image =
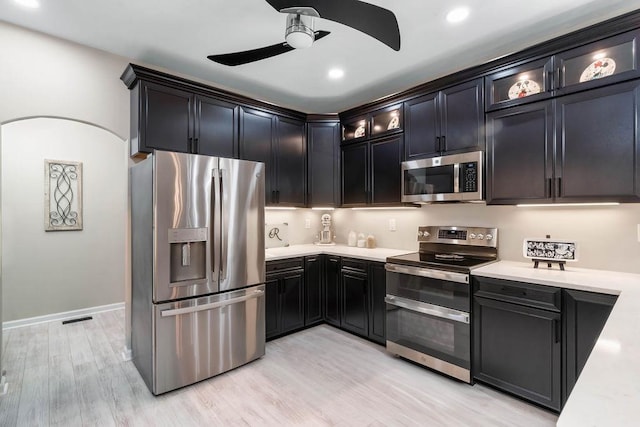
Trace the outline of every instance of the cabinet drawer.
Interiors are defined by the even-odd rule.
[[[548,286],[531,284],[498,279],[486,278],[474,278],[474,296],[482,297],[497,300],[554,311],[561,312],[561,289]]]
[[[289,270],[300,269],[304,269],[304,258],[301,257],[284,260],[274,261],[270,261],[266,263],[266,274],[271,273]]]
[[[343,258],[342,261],[342,269],[357,270],[362,273],[366,275],[367,267],[367,262],[362,260],[347,258]]]

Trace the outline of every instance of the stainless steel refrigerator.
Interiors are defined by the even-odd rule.
[[[132,293],[131,305],[133,361],[150,390],[157,395],[217,375],[263,356],[265,351],[264,164],[254,162],[179,153],[157,151],[131,168]]]

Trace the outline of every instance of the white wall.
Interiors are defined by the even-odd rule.
[[[13,125],[12,121],[30,117],[59,117],[93,125],[96,138],[84,139],[82,148],[86,148],[89,156],[100,151],[101,138],[116,138],[120,142],[111,141],[111,148],[126,151],[125,139],[129,136],[129,92],[119,78],[128,63],[128,59],[0,22],[0,124],[3,128]],[[91,247],[91,252],[113,249],[106,259],[93,258],[90,264],[79,262],[63,273],[69,277],[105,277],[104,286],[119,288],[117,293],[99,293],[90,285],[74,288],[78,292],[51,293],[49,288],[42,288],[50,298],[46,304],[22,304],[36,293],[32,285],[17,279],[21,272],[31,278],[42,278],[46,270],[36,262],[25,269],[27,261],[10,258],[15,251],[22,250],[20,240],[7,222],[17,215],[13,204],[8,201],[5,194],[0,193],[4,206],[0,212],[5,224],[2,237],[2,251],[4,255],[0,272],[2,289],[0,306],[4,307],[1,317],[4,321],[25,318],[38,314],[50,314],[72,308],[82,308],[123,301],[128,279],[128,247],[124,244],[115,249],[110,235],[100,234],[107,242],[96,241],[98,248]],[[85,167],[85,174],[97,171],[120,171],[121,176],[111,183],[111,190],[120,193],[112,198],[124,201],[116,206],[118,220],[127,221],[127,205],[126,165],[128,161],[125,155],[117,156],[105,156],[97,166]],[[97,218],[85,217],[85,231],[57,233],[58,237],[45,237],[58,239],[57,251],[62,253],[75,250],[79,237],[88,233]],[[6,166],[30,162],[37,152],[36,146],[24,149],[35,150],[18,156],[13,151],[2,154],[3,173]],[[75,152],[68,154],[65,147],[79,142],[69,139],[58,144],[62,151],[50,154],[54,159],[71,160],[78,158]],[[39,201],[42,199],[43,183],[41,157],[38,162]],[[42,201],[32,215],[38,217],[38,230],[42,231]],[[0,139],[1,151],[12,150],[4,139]],[[2,189],[15,185],[5,177],[2,183]],[[31,126],[35,121],[22,122],[22,126]],[[90,190],[85,186],[85,196],[90,198]],[[122,232],[126,233],[126,222],[122,222]],[[114,173],[102,176],[105,180]],[[108,286],[105,280],[113,280]],[[111,134],[94,126],[108,130]],[[112,272],[118,273],[117,280]]]
[[[3,285],[3,314],[6,321],[120,302],[124,301],[127,203],[127,151],[125,141],[103,129],[76,121],[47,118],[40,118],[13,122],[2,126],[2,173]],[[83,231],[44,232],[44,159],[79,161],[83,163]]]
[[[572,265],[579,267],[640,273],[640,244],[638,240],[637,227],[640,222],[640,204],[626,204],[608,207],[581,207],[519,208],[512,206],[490,206],[470,204],[446,204],[442,205],[428,205],[418,209],[359,211],[347,209],[339,209],[331,212],[337,243],[346,243],[349,230],[375,235],[378,246],[416,251],[418,247],[416,237],[417,227],[421,225],[471,225],[495,227],[499,228],[499,257],[504,260],[527,261],[522,256],[522,243],[524,238],[543,237],[548,234],[554,238],[575,240],[579,242],[580,260]],[[291,244],[313,242],[315,233],[320,227],[321,212],[306,210],[292,211],[267,211],[266,222],[289,222]],[[389,219],[396,219],[397,231],[391,232],[388,228]],[[304,218],[311,218],[312,230],[304,229]]]

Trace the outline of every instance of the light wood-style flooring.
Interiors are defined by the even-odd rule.
[[[3,367],[7,372],[9,393],[0,397],[0,426],[109,426],[113,425],[134,426],[486,426],[552,426],[558,418],[553,414],[481,385],[469,386],[389,355],[384,348],[328,326],[316,327],[267,343],[267,353],[263,358],[230,372],[186,388],[155,397],[149,392],[132,362],[122,360],[120,353],[124,344],[124,310],[96,314],[93,320],[65,325],[57,322],[9,330],[3,333]]]

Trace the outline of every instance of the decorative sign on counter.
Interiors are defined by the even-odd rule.
[[[565,262],[573,262],[578,260],[578,250],[577,243],[573,241],[555,240],[539,238],[532,238],[530,239],[525,239],[523,243],[523,257],[534,260],[534,268],[537,268],[539,262],[546,262],[550,268],[552,263],[558,263],[563,271]]]
[[[289,247],[288,227],[288,223],[280,223],[278,224],[265,224],[265,247],[266,249],[278,247]]]

